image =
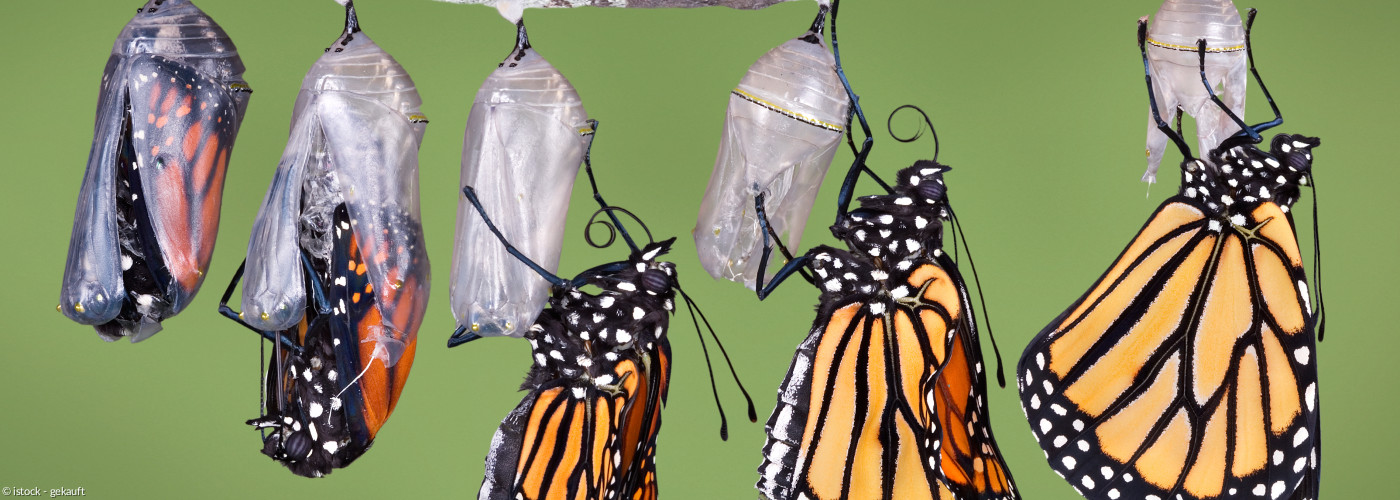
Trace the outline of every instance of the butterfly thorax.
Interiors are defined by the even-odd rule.
[[[622,359],[636,359],[655,350],[664,337],[674,305],[676,271],[674,264],[655,260],[668,248],[669,240],[645,248],[627,261],[602,266],[586,280],[586,285],[601,289],[595,294],[571,285],[560,287],[551,299],[551,305],[524,336],[531,342],[535,366],[524,386],[531,388],[545,381],[560,379],[578,379],[590,381],[602,389],[617,384],[616,365]]]
[[[948,218],[946,191],[942,175],[951,168],[932,161],[921,160],[897,173],[897,181],[889,194],[860,197],[860,207],[841,219],[832,229],[834,235],[846,243],[852,252],[867,256],[883,268],[882,263],[895,262],[927,255],[931,249],[941,247],[942,233],[942,221]]]
[[[1247,212],[1262,203],[1275,203],[1285,212],[1299,198],[1300,186],[1311,183],[1311,149],[1321,144],[1318,139],[1298,135],[1280,134],[1274,137],[1269,151],[1264,151],[1249,143],[1240,144],[1229,141],[1209,154],[1210,164],[1198,159],[1186,160],[1182,165],[1181,194],[1202,204],[1220,217],[1228,219]]]

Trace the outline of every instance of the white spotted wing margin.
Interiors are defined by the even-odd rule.
[[[1110,268],[1084,296],[1052,322],[1027,347],[1016,370],[1023,408],[1052,468],[1088,499],[1150,498],[1191,500],[1225,498],[1310,499],[1317,498],[1319,432],[1314,330],[1316,320],[1308,303],[1306,283],[1290,214],[1271,201],[1230,206],[1222,213],[1191,197],[1176,196],[1162,205]]]

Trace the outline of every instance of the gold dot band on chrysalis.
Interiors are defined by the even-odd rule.
[[[736,88],[731,93],[753,103],[788,117],[811,125],[830,130],[839,132],[843,130],[842,126],[833,124],[786,109],[776,105],[758,97]]]
[[[1157,47],[1174,50],[1194,52],[1198,51],[1200,47],[1194,46],[1186,46],[1167,43],[1148,38],[1147,43]],[[1209,53],[1215,53],[1232,52],[1245,50],[1246,45],[1237,45],[1228,47],[1208,47],[1204,50]]]

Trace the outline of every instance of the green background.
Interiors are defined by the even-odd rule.
[[[258,452],[260,441],[242,421],[257,415],[260,358],[255,336],[216,315],[217,297],[245,251],[250,225],[285,143],[292,103],[304,72],[341,30],[342,10],[328,0],[202,0],[198,3],[236,40],[255,93],[228,173],[219,246],[203,293],[159,335],[139,345],[101,343],[91,330],[54,312],[75,201],[91,139],[97,84],[114,37],[140,1],[8,1],[0,18],[3,179],[3,344],[0,355],[0,486],[85,487],[90,497],[396,497],[400,495],[476,495],[491,434],[522,395],[515,390],[530,362],[524,341],[489,339],[448,351],[444,346],[453,325],[447,294],[463,128],[475,90],[512,47],[514,30],[490,8],[404,0],[361,0],[363,28],[414,75],[431,121],[421,153],[422,208],[436,284],[410,383],[373,449],[350,467],[321,480],[298,479]],[[1126,2],[847,2],[839,25],[847,71],[878,134],[870,164],[884,175],[929,155],[931,143],[897,144],[882,131],[886,115],[901,103],[923,106],[938,126],[952,196],[971,242],[1008,372],[1027,341],[1093,283],[1161,201],[1175,192],[1177,154],[1169,150],[1159,186],[1141,184],[1146,101],[1134,31],[1137,17],[1156,12],[1156,0]],[[760,11],[575,9],[529,11],[526,16],[534,46],[572,81],[602,128],[594,150],[595,166],[607,199],[642,215],[658,237],[681,237],[675,253],[687,287],[715,323],[758,406],[760,423],[747,423],[733,383],[721,381],[732,437],[722,443],[699,347],[687,318],[675,317],[673,384],[657,455],[661,490],[667,498],[752,498],[765,420],[795,347],[807,334],[817,293],[798,280],[763,303],[736,284],[711,281],[699,267],[689,235],[713,163],[729,91],[757,56],[804,31],[816,9],[812,2],[791,2]],[[1318,351],[1324,419],[1323,489],[1330,498],[1366,496],[1390,489],[1396,446],[1397,259],[1400,243],[1393,140],[1397,93],[1393,2],[1283,2],[1263,4],[1254,39],[1260,67],[1288,122],[1278,130],[1321,136],[1314,169],[1320,190],[1329,338]],[[1002,450],[1026,498],[1078,498],[1050,469],[1029,432],[1013,388],[990,390],[993,424]],[[582,181],[575,192],[561,275],[621,257],[620,249],[594,250],[582,241],[582,221],[594,208]],[[843,148],[822,191],[802,248],[834,241],[827,230],[840,174],[852,158]],[[1251,122],[1268,118],[1263,99],[1251,81]],[[1311,219],[1297,217],[1305,254],[1311,249]],[[1295,212],[1312,213],[1306,197]]]

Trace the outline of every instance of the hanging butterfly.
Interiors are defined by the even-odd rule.
[[[179,313],[193,300],[208,270],[218,228],[224,178],[233,144],[251,92],[242,75],[245,69],[232,42],[218,24],[187,0],[148,0],[118,36],[102,78],[93,144],[77,204],[58,310],[76,322],[94,326],[101,339],[112,341],[125,337],[136,343],[161,331],[161,321]]]
[[[1250,69],[1276,116],[1272,121],[1248,127],[1217,98],[1213,102],[1242,129],[1202,159],[1196,159],[1180,136],[1158,117],[1159,129],[1173,139],[1183,154],[1181,191],[1161,205],[1115,262],[1085,295],[1046,327],[1027,347],[1018,364],[1019,387],[1025,412],[1052,468],[1089,499],[1148,498],[1174,499],[1263,498],[1315,499],[1319,482],[1319,419],[1314,332],[1322,336],[1320,285],[1313,311],[1290,210],[1303,185],[1313,185],[1312,152],[1320,140],[1286,133],[1274,137],[1267,152],[1258,148],[1260,132],[1282,123],[1281,115],[1254,68],[1248,39],[1255,12],[1250,9],[1245,33]],[[1139,35],[1152,105],[1157,103],[1147,58],[1145,26],[1140,22]],[[1209,91],[1205,66],[1207,43],[1198,44],[1202,83]]]
[[[788,41],[757,59],[731,94],[717,160],[701,206],[693,236],[702,265],[714,278],[734,280],[754,289],[761,250],[759,226],[752,209],[754,196],[764,193],[771,227],[789,247],[798,245],[822,181],[837,150],[849,109],[849,100],[835,70],[834,60],[821,37],[830,2],[819,0],[819,13],[806,34]]]
[[[517,25],[515,48],[481,86],[468,116],[463,149],[461,184],[480,187],[478,194],[487,210],[511,222],[502,230],[517,247],[550,272],[557,270],[570,196],[593,129],[577,91],[561,73],[532,48],[517,3],[497,3],[504,17]],[[450,287],[451,305],[458,327],[449,341],[450,347],[484,336],[522,336],[546,304],[550,285],[506,253],[488,232],[465,200],[459,200]]]
[[[768,435],[757,488],[769,499],[905,498],[1020,498],[991,433],[979,334],[968,291],[954,260],[942,251],[943,221],[957,222],[947,198],[943,175],[950,168],[937,162],[936,133],[934,160],[921,160],[897,173],[897,182],[890,187],[865,165],[873,141],[859,102],[847,83],[855,114],[866,136],[840,192],[833,234],[851,250],[819,246],[794,259],[779,242],[779,248],[789,260],[766,286],[763,281],[774,235],[768,226],[762,193],[754,205],[765,236],[758,292],[761,300],[796,271],[822,291],[812,332],[799,346],[778,395],[777,406],[767,424]],[[886,188],[886,194],[860,197],[860,209],[847,211],[858,178],[862,170]],[[832,46],[836,48],[836,6],[832,6]]]
[[[631,250],[628,260],[599,265],[566,280],[547,271],[514,247],[491,219],[472,185],[463,190],[469,204],[479,213],[482,221],[508,253],[553,285],[549,305],[523,335],[531,343],[534,364],[520,389],[529,393],[504,420],[494,436],[486,459],[485,478],[479,493],[481,499],[605,498],[658,499],[655,463],[656,441],[670,382],[671,349],[667,333],[677,291],[694,313],[698,308],[680,287],[674,263],[656,260],[670,250],[674,238],[655,243],[644,224],[650,243],[639,247],[619,221],[617,212],[636,218],[631,212],[607,204],[598,192],[587,155],[584,165],[601,208],[590,218],[589,227],[605,212],[612,222],[596,221],[610,231],[609,240],[599,245],[589,235],[588,242],[599,249],[611,245],[619,232]],[[757,421],[753,405],[744,390],[750,421]],[[721,407],[721,437],[727,437],[727,424]],[[701,336],[707,364],[710,357]],[[583,287],[597,288],[596,294]]]
[[[254,226],[247,257],[222,298],[220,312],[273,341],[261,416],[247,423],[264,431],[264,453],[301,476],[318,477],[350,464],[368,448],[398,402],[415,355],[416,336],[428,298],[430,272],[418,209],[417,152],[426,123],[414,84],[402,67],[360,30],[352,1],[346,4],[346,30],[308,72],[295,108],[291,136]],[[241,314],[226,305],[246,268]]]

